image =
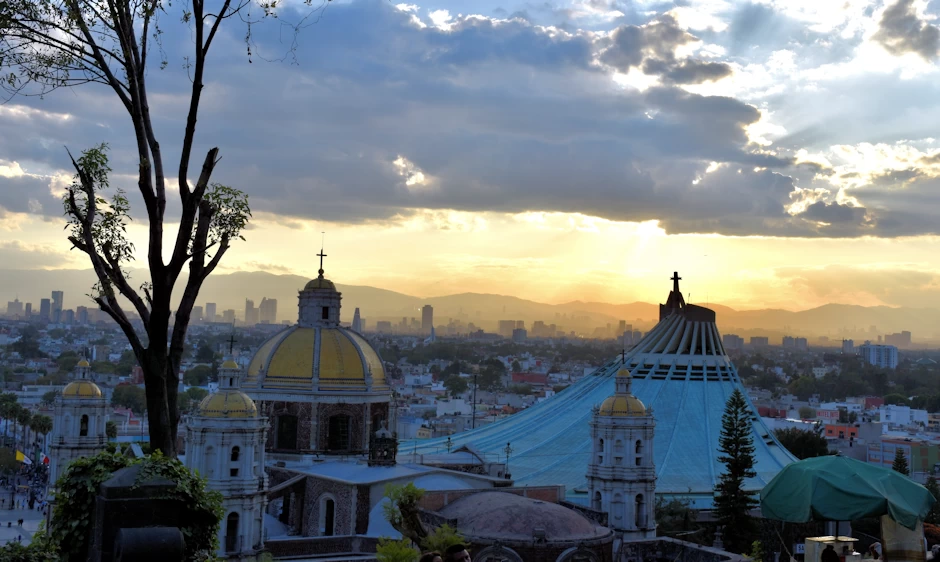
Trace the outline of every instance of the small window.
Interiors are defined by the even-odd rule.
[[[239,469],[237,468],[231,468],[230,471],[230,477],[237,477],[239,472]]]
[[[619,456],[616,456],[615,459],[615,464],[618,465],[622,465],[623,457]]]
[[[82,415],[80,422],[80,436],[87,436],[89,431],[89,420],[88,415]]]
[[[322,307],[322,319],[324,320],[328,320],[329,318],[329,307]]]
[[[600,439],[598,443],[598,452],[602,452],[601,453],[604,451],[604,440],[602,439]]]
[[[236,463],[239,459],[240,453],[240,449],[238,446],[234,446],[231,451],[231,461]]]

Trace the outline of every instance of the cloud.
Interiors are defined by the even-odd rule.
[[[696,84],[708,81],[716,81],[731,75],[732,69],[728,64],[716,62],[703,62],[692,59],[680,60],[676,53],[679,48],[697,41],[696,37],[684,30],[672,14],[663,14],[657,20],[641,26],[633,25],[624,25],[614,30],[611,36],[611,45],[601,53],[599,61],[627,74],[631,68],[641,68],[645,74],[661,76],[667,83],[684,84]]]
[[[940,28],[925,21],[919,16],[915,7],[915,0],[899,0],[885,9],[878,24],[878,30],[872,38],[892,54],[901,55],[908,53],[914,53],[928,61],[935,60],[940,52]]]
[[[803,100],[828,100],[833,95],[821,85],[812,94],[786,92],[745,101],[732,95],[709,94],[695,88],[740,80],[742,63],[720,54],[743,24],[720,33],[717,25],[695,32],[717,46],[701,59],[690,56],[702,41],[668,12],[630,10],[612,3],[582,2],[579,9],[626,14],[604,30],[552,27],[520,19],[436,13],[433,21],[426,8],[400,8],[378,0],[333,4],[324,20],[300,34],[295,65],[246,61],[238,23],[223,28],[214,45],[198,128],[193,174],[207,148],[220,145],[223,154],[213,179],[245,190],[257,217],[275,217],[284,226],[316,220],[361,224],[408,221],[428,212],[571,212],[620,221],[656,221],[669,233],[707,232],[739,236],[895,236],[937,231],[927,217],[936,207],[913,208],[884,191],[906,189],[934,205],[926,188],[929,177],[901,171],[928,167],[928,163],[907,159],[904,167],[876,166],[866,170],[797,159],[800,148],[823,154],[834,144],[825,135],[858,135],[866,119],[845,117],[845,128],[791,121],[816,106]],[[0,158],[11,168],[0,176],[0,206],[12,212],[58,214],[60,206],[41,181],[15,177],[11,162],[38,176],[69,175],[62,145],[78,150],[106,140],[112,147],[112,168],[130,175],[136,167],[127,117],[113,111],[113,100],[104,88],[86,87],[40,99],[19,99],[0,110]],[[157,137],[174,170],[188,83],[184,70],[172,65],[149,76]],[[796,33],[793,20],[769,8],[751,10],[758,21],[783,18],[774,62],[787,58],[793,66],[767,78],[769,84],[797,72],[820,33]],[[253,30],[259,54],[271,60],[284,51],[277,26],[259,26]],[[191,46],[186,28],[170,26],[163,39],[172,62]],[[652,73],[659,82],[642,91],[613,81],[613,71]],[[819,194],[795,215],[789,212],[800,189]],[[873,90],[875,78],[845,84],[853,93]],[[863,115],[889,119],[872,97]],[[924,80],[878,86],[887,89],[929,84]],[[730,8],[714,17],[730,21],[736,12]],[[127,176],[120,181],[131,195],[136,188]],[[936,153],[923,148],[917,158]]]
[[[17,240],[0,242],[0,261],[8,267],[14,267],[18,269],[35,269],[63,267],[75,263],[69,253],[47,245],[25,243]],[[67,245],[63,241],[62,248]]]
[[[776,276],[785,280],[793,288],[795,293],[807,295],[807,300],[820,300],[824,302],[876,305],[905,306],[920,308],[940,306],[940,274],[935,270],[925,269],[914,264],[896,263],[880,265],[876,263],[867,266],[844,265],[840,264],[821,267],[788,267],[774,269]]]

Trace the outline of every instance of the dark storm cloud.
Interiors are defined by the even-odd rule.
[[[874,34],[874,39],[880,43],[890,52],[897,55],[902,55],[908,53],[915,53],[928,61],[934,60],[940,52],[940,28],[920,19],[915,11],[913,0],[899,0],[884,11],[881,18],[878,31]]]
[[[600,61],[625,73],[632,68],[641,68],[645,74],[662,76],[666,82],[677,84],[696,84],[708,81],[714,81],[729,76],[733,70],[726,63],[706,62],[692,59],[678,60],[675,53],[678,47],[696,41],[696,37],[681,28],[675,18],[669,14],[664,14],[656,21],[641,26],[635,25],[624,25],[616,29],[611,36],[611,45],[601,54]]]
[[[808,206],[806,210],[799,215],[801,218],[828,223],[859,223],[865,219],[867,209],[838,203],[828,203],[819,201]]]
[[[792,157],[754,152],[744,129],[762,117],[756,108],[733,98],[692,94],[674,86],[722,76],[723,65],[675,57],[675,48],[695,39],[664,14],[648,25],[620,27],[611,39],[583,31],[566,33],[517,22],[459,16],[447,31],[422,25],[384,1],[363,0],[331,6],[328,16],[299,36],[295,65],[247,61],[239,27],[234,23],[213,47],[191,171],[197,169],[206,150],[220,145],[223,155],[213,179],[247,191],[253,210],[280,216],[279,220],[317,219],[353,223],[392,220],[424,208],[506,212],[543,211],[577,212],[617,220],[660,220],[667,232],[713,232],[736,235],[847,236],[879,232],[881,223],[835,223],[787,214],[791,193],[813,174],[794,167]],[[126,174],[136,168],[127,117],[113,110],[113,99],[103,89],[83,88],[72,94],[17,101],[74,116],[63,124],[41,117],[17,125],[0,115],[0,159],[41,162],[52,169],[66,169],[61,145],[82,148],[104,141],[111,143],[113,168]],[[189,80],[177,64],[149,74],[157,132],[170,169],[175,169]],[[616,87],[594,61],[600,52],[614,66],[658,65],[664,85],[644,91]],[[277,25],[253,27],[257,54],[273,60],[285,52]],[[187,31],[171,25],[163,41],[173,62],[191,43]],[[14,189],[7,203],[16,208],[28,207],[28,185]],[[906,223],[923,229],[923,221],[882,214],[893,233]],[[393,164],[400,156],[415,168],[403,170]],[[406,181],[420,170],[427,183]],[[705,175],[711,161],[722,166]],[[133,181],[123,187],[133,194]]]

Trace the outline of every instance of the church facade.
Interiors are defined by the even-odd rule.
[[[105,450],[107,446],[106,424],[108,420],[107,403],[100,388],[93,382],[89,362],[85,359],[81,359],[76,366],[73,379],[56,399],[54,410],[53,428],[50,445],[50,481],[54,483],[63,474],[68,463],[76,459],[95,455]]]

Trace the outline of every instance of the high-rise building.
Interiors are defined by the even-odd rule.
[[[196,322],[202,321],[203,315],[203,307],[194,305],[191,312],[191,321]]]
[[[47,321],[51,319],[51,299],[41,299],[40,304],[40,318]]]
[[[61,311],[63,308],[64,295],[63,291],[52,291],[51,296],[51,312],[54,316],[56,310]]]
[[[76,310],[77,323],[82,324],[89,324],[89,312],[87,307],[83,306],[79,306]]]
[[[250,326],[257,324],[259,320],[259,316],[258,309],[254,306],[254,302],[250,299],[246,299],[245,303],[245,307],[244,318],[246,324]]]
[[[744,339],[736,334],[724,334],[722,340],[723,345],[726,349],[737,350],[741,350],[744,345]]]
[[[207,302],[205,308],[205,318],[207,322],[215,322],[216,320],[217,304],[215,303]]]
[[[222,322],[234,324],[235,320],[235,309],[228,309],[223,311],[222,318]]]
[[[361,319],[360,315],[360,311],[357,306],[355,309],[351,327],[353,331],[358,333],[362,333]]]
[[[785,348],[794,348],[795,346],[795,338],[791,336],[784,336],[782,340],[782,347]]]
[[[855,355],[854,341],[850,339],[842,339],[842,353],[846,355]]]
[[[25,306],[25,310],[24,314],[25,318],[29,319],[32,315],[32,303],[26,303]]]
[[[498,329],[497,331],[500,336],[507,338],[511,338],[513,330],[516,329],[516,321],[512,320],[500,320],[498,323]]]
[[[862,360],[874,366],[891,369],[897,368],[898,362],[898,352],[897,347],[890,345],[874,345],[867,341],[866,343],[858,347],[858,353]]]
[[[422,320],[421,329],[423,334],[430,334],[431,330],[433,326],[433,307],[430,305],[424,305],[422,308]]]
[[[376,331],[379,333],[387,334],[392,332],[392,325],[390,321],[378,321],[376,324]]]
[[[7,302],[7,311],[6,313],[8,317],[21,317],[23,314],[23,303],[16,298],[14,299],[16,300]]]
[[[808,350],[808,343],[806,337],[796,337],[795,340],[795,346],[797,350],[804,351]]]
[[[259,307],[259,312],[260,322],[266,324],[276,324],[277,320],[277,300],[263,297]]]
[[[61,319],[60,317],[61,322],[68,324],[73,324],[75,319],[75,313],[73,309],[66,309],[60,312]]]
[[[765,337],[758,336],[754,336],[750,338],[750,347],[767,347],[769,344],[769,338],[764,336]]]

